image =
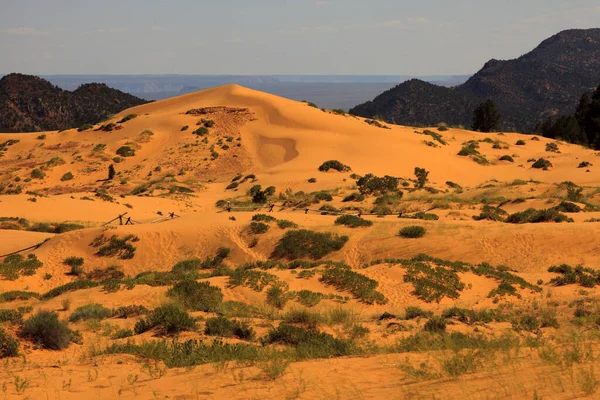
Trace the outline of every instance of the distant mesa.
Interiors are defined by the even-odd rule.
[[[444,87],[418,80],[407,81],[381,94],[374,99],[351,109],[351,113],[368,118],[380,116],[390,123],[414,126],[431,126],[441,122],[453,125],[471,126],[473,111],[483,100],[492,99],[497,103],[503,118],[501,129],[509,131],[532,132],[537,122],[545,120],[548,116],[572,113],[581,95],[596,88],[600,83],[600,28],[583,30],[570,30],[564,31],[542,42],[536,49],[514,60],[502,61],[493,59],[487,62],[482,69],[463,84],[452,88]]]
[[[41,78],[35,76],[19,74],[9,74],[0,79],[0,132],[31,132],[57,130],[73,128],[86,124],[96,124],[115,114],[128,108],[148,103],[147,101],[111,88],[104,84],[92,83],[82,85],[74,91],[66,91]]]

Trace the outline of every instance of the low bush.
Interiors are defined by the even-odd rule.
[[[301,290],[296,293],[298,302],[303,305],[307,307],[313,307],[320,303],[322,299],[322,294],[308,290]]]
[[[272,286],[267,290],[267,294],[266,303],[278,309],[283,309],[288,301],[292,298],[291,294],[286,291],[287,287],[281,284],[276,284]]]
[[[403,228],[402,228],[399,233],[400,236],[406,238],[410,238],[414,239],[416,238],[420,238],[424,236],[427,230],[423,227],[417,226],[408,226]]]
[[[508,213],[500,208],[488,205],[484,205],[481,212],[479,216],[473,216],[473,219],[477,221],[485,220],[496,221],[504,221]]]
[[[56,312],[40,310],[24,322],[19,334],[24,338],[32,340],[36,344],[46,349],[55,350],[61,350],[67,347],[71,340],[72,332],[65,321],[60,321]]]
[[[548,209],[538,210],[531,208],[522,212],[518,212],[510,215],[507,217],[506,222],[511,223],[519,224],[528,223],[535,223],[554,222],[558,223],[565,222],[573,222],[573,220],[567,216],[555,209]]]
[[[73,323],[82,320],[89,320],[93,319],[98,320],[102,320],[111,317],[113,313],[110,309],[106,308],[99,304],[90,304],[83,306],[79,307],[71,314],[68,321]]]
[[[540,158],[532,164],[532,168],[539,169],[547,170],[549,168],[553,166],[551,162],[543,158]]]
[[[582,161],[578,166],[577,168],[586,168],[591,166],[592,164],[590,162],[586,161]]]
[[[273,252],[273,257],[280,258],[285,258],[292,260],[305,257],[309,257],[315,259],[320,259],[334,251],[339,251],[345,244],[348,240],[348,236],[340,236],[329,233],[320,233],[302,229],[304,230],[295,230],[289,231],[284,235],[276,246]]]
[[[363,194],[356,192],[354,193],[352,193],[344,198],[342,201],[345,202],[361,202],[365,200],[365,196]]]
[[[111,338],[114,339],[122,339],[131,337],[135,334],[134,333],[131,329],[119,329],[113,334]]]
[[[522,146],[526,145],[526,142],[523,140],[518,140],[515,144],[515,145]]]
[[[269,229],[269,225],[266,224],[261,222],[251,222],[249,226],[249,231],[253,234],[262,234],[266,233]]]
[[[15,357],[19,355],[19,341],[8,334],[4,329],[0,328],[0,359],[10,357]]]
[[[122,123],[121,124],[136,118],[139,117],[137,116],[139,115],[131,113],[133,114],[129,114],[122,118],[118,123]]]
[[[223,301],[223,295],[220,288],[215,286],[211,286],[209,282],[198,282],[191,280],[185,280],[175,284],[172,288],[167,291],[167,296],[177,300],[186,307],[194,311],[214,312],[218,310]]]
[[[330,160],[325,162],[319,167],[319,171],[326,172],[332,169],[337,171],[340,172],[347,172],[352,171],[350,167],[336,160]]]
[[[266,222],[268,223],[277,221],[277,219],[269,215],[265,214],[256,214],[252,216],[252,221],[262,222]]]
[[[4,259],[0,264],[0,275],[6,279],[11,280],[17,280],[21,275],[26,276],[31,276],[35,274],[36,270],[40,268],[43,264],[42,262],[38,260],[35,254],[29,254],[26,258],[17,253],[6,257]]]
[[[316,202],[323,201],[331,201],[334,199],[333,198],[330,193],[323,191],[319,191],[321,192],[317,192],[314,194],[314,198]]]
[[[39,169],[36,168],[31,171],[30,177],[33,179],[44,179],[46,175],[44,172]]]
[[[136,236],[132,235],[128,235],[122,238],[119,238],[115,235],[113,235],[106,244],[100,247],[96,255],[106,257],[111,257],[118,256],[119,258],[124,260],[133,258],[135,254],[136,249],[130,242],[136,242],[140,239]],[[103,240],[99,243],[105,243],[103,238],[97,240]]]
[[[379,177],[372,174],[368,174],[357,179],[357,185],[360,193],[364,195],[382,195],[393,192],[397,192],[400,181],[400,179],[395,177],[389,176]]]
[[[78,129],[78,132],[81,132],[86,130],[93,129],[94,127],[94,125],[90,124],[83,124],[85,125],[81,125]]]
[[[130,157],[135,156],[135,150],[129,146],[121,146],[121,147],[117,149],[116,154],[122,157]]]
[[[427,213],[422,211],[411,215],[410,214],[406,215],[401,215],[400,218],[409,219],[415,219],[422,220],[435,221],[439,220],[439,216],[437,214],[431,213]]]
[[[255,336],[255,332],[253,328],[247,324],[236,320],[231,320],[222,316],[206,319],[205,334],[212,336],[216,336],[228,338],[232,337],[236,337],[243,340],[253,340]]]
[[[11,302],[17,300],[27,300],[33,298],[37,299],[41,296],[38,293],[25,291],[9,291],[0,294],[0,302]]]
[[[545,151],[548,152],[560,153],[560,151],[557,144],[555,143],[547,143],[545,147]]]
[[[563,201],[558,206],[554,207],[554,209],[560,212],[571,213],[578,213],[582,211],[582,208],[576,204],[575,203]]]
[[[277,224],[280,229],[283,229],[298,228],[298,224],[288,220],[279,220],[278,219]]]
[[[74,179],[74,175],[70,172],[66,172],[60,179],[62,181],[67,181],[72,180]]]
[[[426,322],[423,329],[427,332],[436,333],[444,333],[446,330],[446,319],[442,317],[434,316],[433,316]]]
[[[500,161],[508,161],[512,163],[513,162],[514,162],[513,156],[512,158],[510,155],[504,155],[499,158]]]
[[[349,266],[341,265],[336,266],[328,266],[323,272],[320,281],[333,286],[340,290],[346,290],[353,294],[355,297],[368,304],[387,304],[387,300],[384,295],[376,290],[378,286],[378,282],[352,270]]]
[[[135,326],[134,330],[137,335],[153,329],[158,328],[162,334],[170,335],[177,334],[183,331],[190,331],[196,329],[196,322],[186,311],[180,304],[174,303],[168,303],[160,306],[149,312],[147,317],[138,321]]]
[[[129,306],[121,306],[116,309],[112,310],[111,317],[115,318],[126,319],[130,317],[135,317],[146,314],[148,311],[145,306],[137,305],[131,305]]]
[[[71,267],[71,269],[68,275],[78,276],[82,274],[83,273],[83,269],[82,267],[84,263],[84,258],[80,257],[71,256],[64,260],[63,263],[64,264]]]
[[[100,286],[100,283],[89,280],[79,280],[72,282],[66,284],[61,286],[56,287],[45,293],[39,297],[43,300],[54,298],[62,294],[67,292],[85,289],[92,288]]]
[[[363,219],[353,215],[345,215],[338,217],[335,221],[335,225],[343,225],[347,226],[351,228],[366,227],[372,226],[374,222],[367,220]]]
[[[297,355],[300,359],[340,357],[353,354],[355,350],[352,342],[335,338],[329,334],[313,330],[309,330],[284,323],[281,323],[277,328],[270,331],[262,341],[266,344],[280,344],[289,345],[295,347]]]
[[[404,318],[406,320],[410,320],[418,318],[430,318],[432,313],[430,311],[426,311],[422,309],[419,307],[414,306],[410,306],[405,309],[405,313]]]

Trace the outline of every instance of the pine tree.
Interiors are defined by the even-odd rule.
[[[116,172],[113,164],[111,164],[108,169],[108,180],[113,180],[116,174]]]
[[[487,100],[482,103],[475,109],[474,113],[472,129],[476,131],[485,132],[490,132],[494,131],[498,129],[500,124],[500,114],[498,110],[497,106],[495,102],[491,100]]]
[[[600,149],[600,85],[593,94],[589,106],[585,115],[583,127],[588,139],[589,145],[597,149]]]
[[[417,182],[416,187],[419,188],[423,188],[427,182],[428,180],[429,171],[423,168],[416,167],[414,170],[414,173],[417,179]]]

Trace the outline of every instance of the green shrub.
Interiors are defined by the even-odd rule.
[[[350,167],[336,160],[330,160],[325,162],[319,167],[319,171],[326,172],[330,170],[331,169],[341,172],[347,172],[352,171]]]
[[[122,118],[118,123],[124,123],[137,117],[139,115],[131,113],[133,114],[129,114]]]
[[[515,144],[519,146],[527,145],[525,144],[527,143],[523,140],[518,140]]]
[[[82,267],[84,263],[84,258],[80,257],[71,256],[64,260],[63,263],[64,264],[71,267],[71,271],[67,274],[71,275],[78,276],[82,274],[83,273],[83,269]]]
[[[208,134],[209,133],[209,129],[204,126],[201,126],[193,132],[195,134],[199,136],[204,136]]]
[[[512,163],[513,162],[514,162],[513,156],[512,158],[510,155],[505,155],[499,158],[500,161],[508,161]]]
[[[340,290],[347,290],[357,298],[368,304],[387,304],[387,300],[384,295],[376,290],[378,286],[378,282],[352,270],[349,266],[344,265],[328,266],[322,273],[320,281],[333,286]]]
[[[13,324],[20,324],[22,321],[23,311],[18,309],[0,309],[0,323],[5,323],[7,322]]]
[[[446,319],[442,317],[437,316],[433,316],[426,322],[423,329],[427,332],[438,333],[444,333],[446,330]]]
[[[170,335],[177,334],[183,331],[190,331],[196,329],[196,322],[186,311],[180,304],[174,303],[168,303],[160,306],[149,312],[147,318],[139,320],[135,325],[134,330],[136,334],[140,334],[152,329],[158,328],[162,334]]]
[[[431,213],[427,213],[422,211],[411,215],[403,215],[399,218],[410,219],[415,219],[424,220],[435,221],[439,220],[439,216],[437,214]]]
[[[301,290],[296,293],[298,301],[303,305],[307,307],[313,307],[320,303],[322,299],[323,295],[319,293],[308,290]]]
[[[41,299],[45,300],[49,299],[54,298],[66,292],[92,288],[100,286],[100,284],[96,282],[89,280],[78,280],[76,281],[67,283],[67,284],[60,286],[54,288],[40,296]]]
[[[399,178],[393,177],[387,175],[383,177],[377,177],[372,174],[368,174],[357,179],[357,185],[360,193],[364,195],[374,194],[375,195],[383,195],[387,193],[394,192],[398,192],[398,186],[400,181]]]
[[[548,152],[560,153],[560,151],[557,144],[555,143],[547,143],[545,147],[545,151]]]
[[[551,167],[553,166],[551,162],[545,159],[541,158],[540,158],[532,164],[532,168],[538,169],[542,169],[546,170]]]
[[[0,359],[10,357],[15,357],[19,355],[19,344],[18,340],[9,335],[4,329],[0,328]]]
[[[277,221],[277,219],[269,215],[265,214],[256,214],[252,216],[252,221],[262,222],[266,222],[268,223]]]
[[[137,305],[132,305],[128,306],[121,306],[116,309],[112,310],[111,317],[125,319],[131,317],[136,317],[147,313],[148,311],[145,306]]]
[[[253,234],[262,234],[266,233],[269,229],[269,225],[266,224],[261,222],[251,222],[249,228],[250,232]]]
[[[211,336],[216,336],[228,338],[232,337],[236,337],[243,340],[251,340],[255,337],[255,332],[253,328],[247,324],[236,320],[231,320],[222,316],[217,317],[206,319],[205,334]]]
[[[96,254],[99,256],[108,257],[112,257],[117,256],[121,259],[131,259],[134,257],[136,249],[130,242],[136,242],[140,239],[136,236],[132,235],[128,235],[121,239],[114,235],[108,240],[108,243],[100,247]]]
[[[351,228],[366,227],[372,226],[373,222],[358,217],[353,215],[344,215],[339,217],[335,221],[335,225],[343,225],[347,226]]]
[[[292,260],[304,257],[309,257],[315,259],[320,259],[334,251],[339,251],[345,244],[348,240],[348,236],[338,236],[331,233],[320,233],[302,229],[298,230],[287,231],[276,246],[273,252],[273,257],[282,258],[286,258]]]
[[[239,187],[239,182],[236,181],[231,183],[226,187],[226,190],[231,190],[235,189]]]
[[[44,264],[38,260],[35,254],[30,254],[25,258],[19,254],[6,256],[0,264],[0,275],[9,280],[17,280],[21,275],[28,276],[34,275],[37,269],[38,269]]]
[[[117,149],[116,154],[122,157],[130,157],[135,156],[135,150],[129,146],[121,146],[121,147]]]
[[[60,180],[63,181],[67,181],[72,180],[74,179],[74,175],[70,172],[67,172],[62,176]]]
[[[286,291],[284,286],[280,284],[275,285],[270,287],[267,291],[267,299],[266,297],[267,304],[279,309],[283,309],[287,303],[291,298],[290,294]]]
[[[186,131],[190,128],[188,127],[190,126],[186,125],[184,126],[179,130],[182,131]]]
[[[333,197],[328,193],[324,191],[320,191],[322,192],[316,192],[314,196],[314,197],[317,202],[320,201],[332,201],[333,199]]]
[[[558,206],[554,207],[554,209],[560,212],[571,213],[578,213],[582,211],[581,207],[576,204],[570,202],[562,201]]]
[[[47,175],[44,172],[37,168],[32,170],[30,175],[32,179],[45,179],[43,178]]]
[[[11,302],[17,300],[27,300],[33,298],[37,299],[41,296],[38,293],[25,291],[9,291],[0,294],[0,302]]]
[[[507,217],[506,222],[518,224],[529,223],[558,222],[556,223],[565,222],[573,222],[573,220],[555,209],[548,209],[538,210],[531,208],[522,212],[518,212],[510,215]]]
[[[298,228],[298,224],[288,220],[279,220],[278,219],[277,224],[280,229],[287,229],[294,228]]]
[[[90,124],[84,124],[78,128],[78,132],[81,132],[86,130],[93,129],[94,127],[94,125]]]
[[[405,313],[404,318],[406,320],[410,320],[418,318],[423,318],[421,317],[427,318],[431,317],[431,312],[427,311],[424,310],[419,307],[414,306],[410,306],[405,309]]]
[[[99,304],[90,304],[76,308],[69,318],[69,322],[73,323],[82,320],[89,320],[91,319],[100,320],[108,318],[112,316],[112,310],[106,308]]]
[[[399,233],[399,235],[405,238],[410,238],[414,239],[416,238],[420,238],[424,236],[427,230],[423,227],[417,226],[409,226],[402,228]]]
[[[60,321],[56,312],[40,310],[24,322],[20,332],[21,336],[31,340],[38,345],[46,349],[55,350],[61,350],[67,347],[71,339],[72,332],[65,321]]]
[[[134,335],[134,332],[130,329],[119,329],[113,334],[111,338],[114,339],[119,339],[128,338]]]
[[[296,327],[292,325],[282,323],[275,329],[271,330],[263,340],[264,344],[280,344],[289,345],[295,347],[297,354],[300,359],[338,357],[350,355],[354,352],[354,350],[351,342],[335,338],[327,333]]]
[[[483,220],[498,221],[504,221],[508,213],[500,208],[488,205],[484,205],[481,212],[479,216],[473,216],[473,219],[477,221]]]
[[[190,280],[184,280],[176,284],[167,292],[167,296],[175,299],[182,303],[185,307],[195,311],[214,312],[218,310],[223,301],[223,295],[219,287],[212,286],[207,282],[198,282]]]
[[[414,172],[416,179],[416,187],[419,188],[423,188],[428,181],[429,171],[423,168],[415,167]]]
[[[361,202],[365,200],[365,196],[363,194],[356,192],[345,197],[342,201],[345,202]]]

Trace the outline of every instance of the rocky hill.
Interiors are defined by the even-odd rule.
[[[147,103],[147,101],[111,88],[103,84],[92,83],[83,85],[73,92],[63,90],[38,77],[20,74],[10,74],[0,79],[0,132],[30,132],[65,129],[76,127],[88,123],[92,124],[102,121],[110,115],[131,107]]]
[[[516,59],[507,61],[491,60],[477,73],[462,85],[451,88],[447,88],[416,80],[408,81],[385,92],[372,101],[356,106],[350,112],[370,118],[380,114],[386,121],[408,125],[432,125],[443,121],[449,124],[470,126],[474,108],[483,100],[492,99],[497,103],[502,115],[502,129],[526,132],[532,131],[537,122],[543,120],[549,116],[573,112],[573,107],[584,92],[593,90],[600,82],[600,28],[584,30],[570,30],[564,31],[544,41],[534,50]]]

